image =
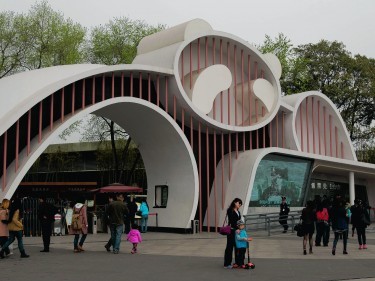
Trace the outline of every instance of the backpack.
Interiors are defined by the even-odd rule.
[[[80,212],[83,207],[83,206],[77,211],[75,207],[73,212],[71,226],[73,230],[82,230],[82,225],[81,216]]]

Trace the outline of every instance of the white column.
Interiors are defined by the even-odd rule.
[[[355,187],[354,176],[354,172],[349,172],[349,194],[350,204],[353,205],[354,205],[355,193]]]

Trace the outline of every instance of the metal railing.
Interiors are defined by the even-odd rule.
[[[281,220],[285,220],[286,218],[287,223],[286,223],[293,233],[294,231],[294,226],[299,222],[302,210],[292,211],[288,213],[290,214],[283,216],[285,217],[280,217],[279,213],[264,213],[252,214],[244,215],[246,230],[256,231],[259,230],[263,230],[267,232],[269,237],[271,234],[271,230],[275,229],[279,230],[283,228],[283,225],[278,222]]]

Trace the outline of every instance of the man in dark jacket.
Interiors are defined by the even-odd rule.
[[[44,197],[40,197],[39,200],[40,204],[39,205],[39,210],[38,215],[41,225],[42,232],[42,236],[44,247],[45,248],[39,252],[49,252],[50,240],[50,239],[52,232],[52,224],[54,221],[54,216],[57,210],[56,209],[52,204],[46,202],[46,201]]]
[[[288,229],[288,225],[287,222],[288,216],[290,209],[286,201],[286,197],[284,196],[282,196],[282,202],[280,205],[279,219],[279,223],[283,226],[284,230],[283,233],[286,233]]]
[[[122,194],[118,194],[120,195],[117,195],[117,200],[112,202],[109,206],[108,209],[108,213],[110,225],[111,233],[111,237],[113,245],[113,252],[114,254],[118,254],[121,241],[121,237],[124,230],[124,218],[127,213],[128,213],[128,209],[124,203],[124,198]]]

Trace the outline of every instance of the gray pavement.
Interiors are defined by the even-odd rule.
[[[108,238],[108,234],[89,235],[84,246],[86,252],[74,254],[72,247],[73,236],[62,236],[52,237],[51,253],[40,253],[42,246],[41,237],[24,237],[25,249],[31,257],[27,259],[21,259],[16,248],[13,255],[0,261],[0,275],[2,280],[72,280],[150,280],[182,280],[227,280],[232,278],[258,280],[375,280],[375,232],[368,233],[368,250],[358,250],[355,237],[349,239],[348,251],[350,255],[342,255],[342,240],[338,244],[336,256],[332,256],[330,247],[313,247],[314,254],[303,256],[302,251],[302,240],[293,233],[282,234],[276,232],[268,238],[264,232],[255,232],[251,235],[254,239],[250,246],[252,259],[256,266],[255,270],[228,270],[223,268],[223,254],[227,238],[214,233],[188,234],[179,234],[150,232],[143,235],[144,242],[139,245],[139,253],[134,255],[130,253],[131,245],[123,239],[120,254],[107,253],[103,246]]]

